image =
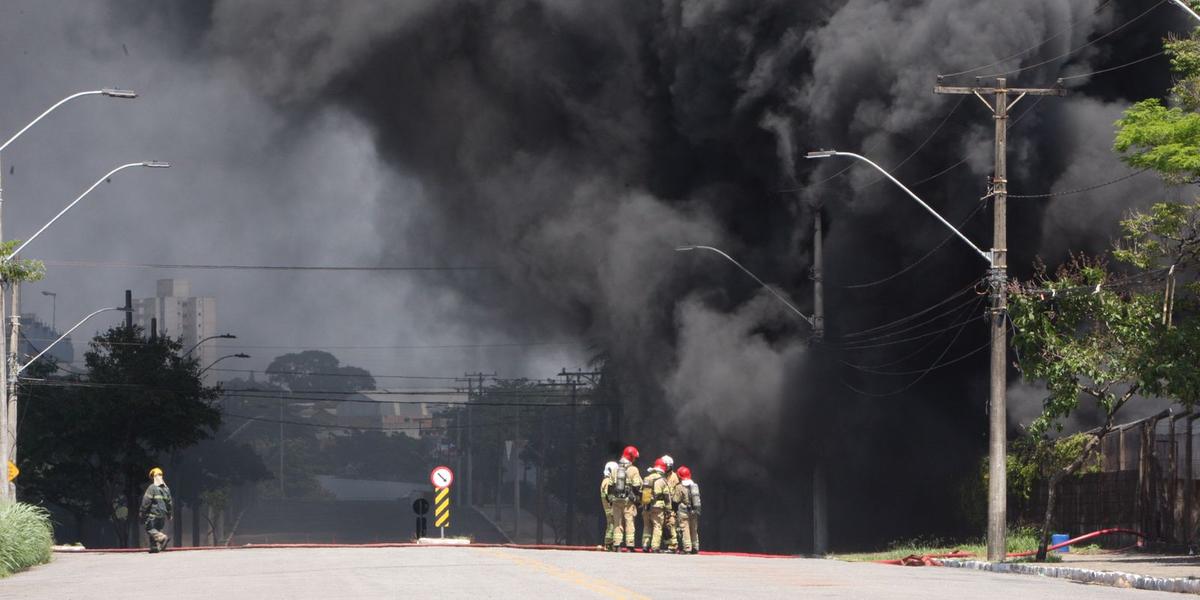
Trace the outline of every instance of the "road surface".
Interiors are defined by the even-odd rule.
[[[1059,600],[1124,598],[1181,600],[1182,595],[1073,584],[1062,580],[934,567],[903,567],[809,559],[657,555],[499,548],[408,547],[402,548],[241,549],[118,554],[58,554],[52,563],[0,581],[0,598],[52,600],[116,599],[158,597],[179,600],[260,600],[280,598],[305,600],[431,598],[507,598],[564,600],[568,598],[797,598],[979,599],[1052,598]]]

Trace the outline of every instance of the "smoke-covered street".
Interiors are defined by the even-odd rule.
[[[638,556],[544,550],[433,548],[392,549],[261,549],[170,552],[157,557],[143,554],[95,555],[60,555],[55,562],[0,584],[0,598],[52,600],[131,597],[153,589],[155,594],[181,600],[287,598],[294,600],[388,600],[413,597],[457,599],[508,598],[555,600],[564,598],[655,599],[777,598],[792,597],[845,599],[878,598],[922,600],[993,599],[1051,597],[1063,600],[1093,600],[1129,598],[1148,600],[1179,598],[1173,594],[1082,585],[1054,579],[980,573],[956,569],[908,568],[793,558]]]

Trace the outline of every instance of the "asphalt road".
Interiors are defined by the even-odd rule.
[[[904,599],[1053,598],[1057,600],[1123,598],[1180,600],[1181,595],[1081,585],[1055,579],[931,567],[910,568],[827,560],[626,554],[495,548],[414,547],[410,548],[246,549],[171,552],[160,554],[59,554],[52,563],[0,581],[0,599],[79,600],[161,597],[176,600],[356,599],[361,600],[413,598],[521,598],[526,600],[580,598],[875,598]]]

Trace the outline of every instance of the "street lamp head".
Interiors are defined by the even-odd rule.
[[[134,312],[134,309],[127,307],[121,306],[119,307],[115,307],[110,310],[114,310],[124,312]]]
[[[105,96],[116,98],[132,99],[138,97],[138,95],[135,91],[111,88],[105,88],[100,91]]]
[[[819,150],[817,151],[811,151],[806,154],[806,158],[810,159],[819,158],[828,158],[836,155],[836,150]]]
[[[693,245],[685,245],[681,246],[675,247],[675,251],[679,252],[695,250],[697,247]]]
[[[41,291],[42,296],[56,296],[56,292],[46,291]]]
[[[171,166],[169,162],[152,160],[150,161],[145,161],[140,165],[144,167],[155,168],[168,168]]]
[[[223,339],[235,339],[238,337],[235,335],[227,333],[223,334],[220,334],[216,336],[215,337]]]
[[[238,353],[233,355],[233,357],[238,358],[243,358],[243,359],[247,358],[251,358],[251,356],[247,354],[243,353]]]

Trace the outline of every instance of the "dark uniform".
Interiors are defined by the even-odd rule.
[[[146,531],[150,539],[150,552],[157,552],[164,549],[169,538],[163,531],[166,522],[172,515],[172,500],[170,490],[166,484],[158,485],[152,483],[146,488],[140,508],[139,514],[145,525]]]

